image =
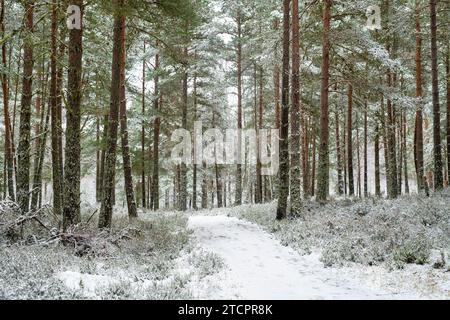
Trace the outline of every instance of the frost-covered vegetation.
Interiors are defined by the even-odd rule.
[[[217,256],[197,249],[191,240],[186,216],[172,213],[150,214],[143,213],[139,219],[130,223],[126,215],[116,215],[114,223],[115,227],[111,232],[98,234],[95,224],[85,224],[81,230],[73,230],[74,239],[83,239],[82,245],[64,241],[64,237],[56,237],[56,230],[51,242],[46,238],[48,231],[35,221],[28,221],[22,226],[6,229],[14,211],[8,204],[2,203],[0,212],[0,299],[183,299],[194,298],[190,289],[189,284],[193,278],[198,279],[217,272],[224,265]],[[47,224],[51,218],[44,214],[40,217],[40,222]],[[180,269],[180,255],[188,262]],[[83,221],[89,220],[89,215],[85,215]]]
[[[276,203],[257,206],[246,206],[242,208],[223,209],[228,215],[240,217],[263,226],[278,237],[283,244],[291,246],[306,254],[316,250],[321,250],[321,260],[325,266],[343,266],[352,263],[367,265],[382,265],[392,269],[401,269],[407,264],[428,264],[432,267],[445,270],[450,270],[450,192],[436,193],[430,198],[419,196],[404,196],[396,200],[383,200],[374,198],[363,200],[336,200],[322,206],[314,202],[304,202],[304,215],[300,218],[292,218],[288,220],[279,222],[273,219]]]

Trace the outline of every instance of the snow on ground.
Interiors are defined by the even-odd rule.
[[[215,253],[223,258],[226,264],[225,270],[216,275],[216,283],[221,285],[220,291],[216,288],[215,295],[211,296],[208,290],[203,297],[201,292],[197,292],[197,298],[258,299],[360,299],[412,299],[420,297],[403,292],[394,292],[381,289],[372,283],[356,277],[350,273],[338,272],[333,268],[324,268],[317,254],[302,256],[291,248],[284,246],[271,235],[255,224],[233,217],[219,216],[190,216],[189,224],[200,246]]]

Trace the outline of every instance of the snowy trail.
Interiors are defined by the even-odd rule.
[[[289,247],[282,246],[279,241],[256,225],[233,217],[221,216],[191,216],[189,220],[189,226],[193,231],[201,247],[222,257],[227,265],[226,276],[218,276],[216,280],[220,283],[221,291],[217,297],[212,296],[208,298],[275,299],[387,299],[414,298],[382,291],[367,283],[362,283],[351,275],[341,274],[334,269],[326,269],[319,260],[317,255],[302,256]]]

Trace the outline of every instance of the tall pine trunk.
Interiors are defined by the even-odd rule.
[[[32,82],[34,61],[33,56],[33,46],[32,35],[34,31],[34,25],[33,21],[34,11],[34,0],[27,0],[25,3],[25,15],[24,19],[25,25],[22,33],[24,34],[23,63],[22,93],[20,115],[19,138],[18,155],[17,190],[17,197],[19,205],[23,213],[27,213],[29,208],[30,168],[30,159],[31,119]]]
[[[5,133],[5,155],[6,175],[5,184],[7,185],[8,195],[12,201],[15,201],[14,182],[14,164],[13,141],[11,122],[9,111],[9,78],[6,73],[7,67],[6,41],[4,41],[1,48],[2,54],[2,66],[4,71],[1,76],[2,89],[3,93],[3,109]],[[4,23],[5,15],[5,0],[2,0],[1,3],[0,24],[0,28],[1,36],[5,38],[5,27]]]
[[[322,59],[321,94],[321,102],[320,141],[319,154],[318,173],[317,200],[320,202],[326,202],[329,192],[329,113],[329,78],[330,56],[330,43],[329,39],[331,16],[331,0],[324,0],[323,21]]]
[[[419,2],[416,2],[415,22],[416,30],[416,43],[415,66],[416,92],[416,115],[415,119],[414,142],[414,158],[417,183],[419,192],[424,188],[423,184],[424,170],[424,157],[423,134],[423,104],[422,97],[423,99],[422,78],[422,42],[420,18]]]
[[[443,166],[441,146],[440,108],[439,95],[438,63],[437,33],[437,27],[436,6],[437,0],[429,0],[430,10],[430,17],[431,39],[431,50],[432,80],[433,114],[433,140],[434,144],[433,148],[434,164],[434,187],[437,191],[443,188]]]
[[[75,29],[70,30],[69,45],[68,96],[68,105],[66,117],[66,137],[65,158],[69,161],[65,161],[64,174],[64,229],[71,225],[81,222],[80,207],[80,197],[81,141],[81,134],[80,130],[81,120],[82,79],[82,26],[81,30]],[[69,2],[82,8],[83,4],[83,0],[74,0]]]
[[[187,63],[184,67],[183,75],[182,96],[182,128],[187,130],[187,119],[188,97],[188,78]],[[179,211],[187,211],[187,166],[185,162],[182,162],[180,168],[181,169],[180,176],[181,180],[180,181],[180,206]],[[187,61],[188,58],[188,50],[187,46],[184,50],[184,56]]]
[[[112,70],[110,108],[108,124],[107,142],[105,156],[105,163],[103,177],[103,192],[102,201],[99,219],[99,228],[110,228],[112,223],[113,203],[113,196],[115,187],[116,167],[117,140],[118,132],[118,123],[120,104],[120,85],[121,63],[124,54],[122,45],[123,39],[122,35],[125,17],[119,12],[123,5],[123,0],[117,0],[116,3],[118,7],[115,14],[114,19],[113,53]]]
[[[53,209],[55,214],[62,215],[63,209],[63,168],[61,167],[60,154],[62,152],[60,143],[61,127],[58,104],[58,79],[57,60],[58,48],[57,44],[58,30],[58,6],[56,0],[53,0],[52,7],[52,16],[51,29],[52,33],[51,38],[51,75],[50,92],[51,114],[51,144],[52,170],[53,202]]]
[[[146,90],[146,61],[145,57],[146,51],[146,44],[144,40],[144,57],[142,67],[142,113],[141,144],[141,186],[142,208],[146,208],[147,204],[146,200],[147,196],[146,191],[146,170],[145,147],[145,106],[146,98],[145,100]]]
[[[288,138],[289,130],[289,66],[290,60],[289,56],[290,40],[290,0],[283,0],[283,44],[282,79],[282,94],[281,117],[280,143],[279,150],[279,187],[278,204],[276,216],[278,221],[287,217],[287,200],[289,193],[289,142]]]
[[[291,145],[290,182],[290,191],[291,195],[290,199],[291,205],[291,216],[299,216],[301,209],[301,192],[300,188],[301,184],[300,137],[300,125],[299,121],[300,111],[300,64],[299,41],[299,7],[298,0],[292,0],[292,79],[292,104],[290,112],[291,131],[290,136]]]
[[[126,20],[122,19],[121,24],[122,22],[121,45],[122,57],[120,69],[121,69],[120,76],[120,109],[119,113],[120,119],[121,146],[123,163],[124,177],[124,184],[129,218],[132,219],[137,217],[137,211],[133,185],[132,172],[129,143],[126,108],[126,79],[125,75],[126,57],[126,48],[125,44],[126,38]]]
[[[347,155],[348,175],[349,195],[353,197],[355,193],[354,186],[354,182],[353,161],[353,138],[352,134],[353,126],[353,116],[352,118],[353,110],[353,87],[351,83],[349,83],[348,88],[348,103],[347,126]]]
[[[156,54],[155,59],[155,67],[156,75],[154,81],[154,91],[155,97],[154,104],[154,108],[156,115],[154,122],[154,133],[153,142],[154,146],[153,155],[153,173],[152,177],[151,198],[151,209],[155,210],[159,210],[159,152],[160,130],[160,126],[161,120],[159,114],[161,108],[162,100],[160,97],[159,86],[159,78],[158,74],[160,65],[160,59],[159,54]]]
[[[236,171],[235,205],[242,205],[242,163],[241,165],[242,143],[241,139],[242,121],[242,22],[242,18],[240,9],[238,9],[236,21],[237,23],[237,46],[236,50],[237,74],[237,127],[238,131],[237,142],[237,153],[238,155]]]

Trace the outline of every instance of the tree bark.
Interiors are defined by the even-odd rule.
[[[321,102],[320,143],[319,156],[318,173],[317,200],[320,202],[326,202],[329,192],[329,127],[329,81],[330,53],[330,43],[329,38],[331,18],[331,0],[324,0],[323,21],[322,59],[321,94]]]
[[[289,66],[290,60],[289,56],[290,42],[290,0],[283,0],[283,40],[282,83],[282,94],[281,117],[280,143],[279,150],[279,161],[280,165],[279,170],[279,192],[277,212],[276,216],[277,220],[281,220],[287,218],[287,200],[289,193],[289,142],[288,138],[289,130]]]
[[[238,135],[237,148],[238,160],[236,171],[236,176],[235,205],[242,205],[242,166],[241,162],[242,146],[241,136],[242,124],[242,22],[242,18],[240,9],[238,9],[236,21],[237,23],[237,45],[236,49],[237,69],[237,123]]]
[[[80,198],[81,142],[81,134],[80,130],[81,120],[82,79],[82,78],[82,26],[81,30],[75,29],[70,30],[69,43],[68,97],[68,105],[66,119],[66,136],[65,159],[71,159],[65,162],[64,173],[64,229],[71,225],[77,224],[81,221],[80,206]],[[83,0],[74,0],[69,3],[83,8]]]
[[[62,215],[63,211],[63,169],[61,165],[60,153],[62,152],[60,143],[61,127],[58,104],[58,80],[57,59],[58,49],[57,45],[58,31],[58,5],[56,0],[53,0],[52,5],[52,17],[51,28],[52,32],[51,41],[51,78],[50,91],[51,113],[51,140],[52,150],[51,154],[52,158],[52,170],[53,202],[53,210],[56,215]]]
[[[132,219],[138,217],[135,198],[133,185],[131,161],[130,156],[129,143],[126,108],[126,79],[125,75],[126,57],[126,48],[125,44],[126,40],[126,21],[124,17],[121,21],[122,25],[121,36],[122,53],[120,71],[120,109],[119,113],[120,119],[121,144],[124,175],[124,184],[129,218]]]
[[[443,166],[441,146],[440,112],[439,91],[438,66],[437,32],[437,27],[436,6],[437,0],[429,0],[430,8],[430,17],[431,39],[431,48],[432,82],[433,112],[433,139],[434,145],[433,149],[434,163],[434,187],[437,191],[443,188]]]
[[[299,40],[299,7],[298,0],[292,0],[292,79],[292,93],[292,106],[290,112],[291,131],[290,136],[291,145],[290,172],[290,188],[291,216],[299,216],[301,209],[301,191],[300,189],[301,183],[300,134],[300,125],[299,121],[300,111],[300,63]]]
[[[180,184],[180,206],[179,211],[187,211],[187,166],[185,162],[182,162],[180,168],[181,169],[180,176],[181,179]],[[183,73],[183,77],[182,108],[182,128],[187,130],[187,119],[188,97],[188,79],[187,62],[186,62]],[[184,49],[184,56],[187,61],[188,55],[188,49],[186,46]]]
[[[146,61],[145,56],[143,60],[142,71],[142,117],[141,140],[141,181],[142,189],[141,187],[142,201],[142,208],[146,208],[147,206],[146,200],[147,196],[146,191],[146,172],[145,149],[145,107],[146,83]],[[146,44],[144,40],[144,57],[146,53]]]
[[[107,143],[105,157],[105,164],[103,182],[103,196],[99,219],[99,228],[103,229],[111,227],[112,220],[113,200],[113,195],[115,187],[116,161],[118,126],[118,121],[120,105],[120,84],[121,62],[123,58],[122,41],[122,30],[124,26],[123,22],[125,18],[117,9],[114,19],[113,61],[112,66],[111,95],[111,99],[108,126]],[[123,7],[123,0],[117,0],[117,4],[119,8]]]
[[[340,197],[343,193],[344,193],[343,188],[344,187],[342,169],[342,160],[341,153],[342,153],[340,141],[340,137],[339,116],[339,112],[337,108],[336,107],[335,116],[335,133],[336,145],[337,167],[337,175],[338,179],[337,192]]]
[[[13,141],[11,122],[9,111],[9,79],[6,73],[7,67],[6,42],[7,41],[3,41],[1,50],[2,52],[2,64],[5,71],[1,76],[2,89],[3,93],[3,109],[5,133],[5,155],[6,175],[5,184],[7,185],[8,195],[12,201],[15,201],[14,180],[14,164]],[[1,3],[0,26],[0,30],[2,37],[5,37],[5,27],[4,23],[5,15],[5,0],[2,0]]]
[[[159,88],[159,78],[158,74],[160,66],[160,59],[159,54],[156,54],[155,59],[155,67],[156,75],[154,81],[154,91],[155,97],[154,104],[154,108],[156,115],[154,122],[154,137],[153,141],[154,145],[153,158],[153,171],[151,193],[151,207],[154,211],[159,210],[159,152],[160,130],[160,126],[161,120],[159,114],[161,108],[162,100],[159,95],[160,95]],[[158,48],[158,42],[157,45]]]
[[[27,213],[29,208],[30,193],[30,150],[31,128],[31,110],[33,71],[34,64],[32,35],[34,31],[33,15],[34,15],[34,0],[27,0],[25,3],[25,27],[23,31],[25,37],[24,42],[23,68],[22,91],[20,118],[18,157],[17,190],[17,196],[19,205],[23,213]]]
[[[348,175],[349,195],[354,197],[355,192],[354,187],[354,183],[353,160],[353,138],[352,134],[353,126],[353,119],[352,115],[353,111],[353,85],[349,82],[348,89],[348,104],[347,127],[347,155]]]

